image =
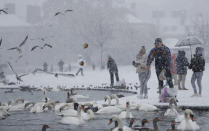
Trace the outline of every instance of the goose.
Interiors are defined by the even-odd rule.
[[[116,126],[115,124],[116,127],[111,131],[122,131],[120,130],[125,131],[132,131],[132,129],[130,127],[124,126],[121,120],[118,116],[113,116],[109,121],[108,125],[109,125],[113,122],[116,122]]]
[[[200,129],[200,128],[196,123],[194,120],[194,115],[192,111],[193,110],[187,109],[186,109],[184,113],[184,118],[178,126],[177,129],[180,130],[193,130],[191,131],[195,130],[195,131]]]
[[[46,131],[48,127],[49,128],[50,128],[48,124],[47,126],[46,124],[42,126],[42,131]]]
[[[149,123],[149,120],[145,119],[142,119],[141,123],[141,127],[140,125],[134,125],[133,129],[136,130],[141,131],[145,131],[150,129],[148,128],[146,128],[145,125],[147,123]],[[131,125],[130,125],[131,127],[133,126]]]
[[[119,99],[117,95],[116,94],[112,94],[111,97],[111,99],[115,99],[116,101],[116,105],[119,105]]]
[[[72,116],[68,117],[70,116],[65,116],[61,119],[60,123],[63,124],[77,125],[81,125],[85,123],[86,122],[82,119],[81,114],[81,108],[82,108],[80,104],[78,107],[77,114],[77,116],[73,117]]]
[[[178,114],[177,110],[176,110],[177,108],[177,104],[175,99],[173,98],[172,97],[169,101],[169,109],[167,109],[164,115],[165,116],[172,116],[176,117]]]
[[[177,131],[175,126],[176,124],[175,120],[172,120],[171,123],[171,129],[167,129],[167,131]]]
[[[131,112],[130,111],[130,106],[129,102],[126,102],[126,111],[122,111],[119,115],[119,118],[122,119],[133,118],[133,116]]]

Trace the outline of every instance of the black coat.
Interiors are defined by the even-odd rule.
[[[188,60],[185,55],[185,52],[183,51],[179,51],[177,56],[176,61],[177,74],[184,75],[182,74],[187,74],[187,66],[189,66],[189,64]]]
[[[108,68],[110,72],[118,72],[118,70],[116,62],[113,60],[115,59],[109,58],[107,64],[107,68]]]
[[[194,56],[191,60],[191,62],[189,66],[189,69],[192,69],[193,72],[201,72],[205,70],[205,60],[202,55],[194,55]]]

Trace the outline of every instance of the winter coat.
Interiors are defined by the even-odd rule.
[[[187,74],[187,66],[189,66],[189,64],[188,60],[185,55],[185,52],[183,51],[179,51],[176,59],[177,73],[178,74],[182,75]]]
[[[85,62],[83,58],[79,58],[78,61],[78,67],[83,69],[85,64]]]
[[[118,72],[117,64],[116,64],[114,59],[113,58],[109,58],[107,64],[107,68],[108,68],[110,72]]]
[[[204,48],[201,47],[197,47],[196,49],[196,53],[192,59],[191,58],[191,62],[189,66],[189,69],[192,69],[193,72],[203,72],[205,69],[205,60],[203,56],[203,54]]]
[[[176,54],[172,54],[171,61],[171,73],[176,74],[177,74],[176,60]]]
[[[137,73],[146,72],[147,71],[146,68],[147,55],[145,52],[145,54],[141,56],[140,54],[141,53],[137,54],[136,59],[137,66],[136,67],[136,71]]]
[[[202,55],[194,55],[194,56],[191,60],[191,62],[189,66],[189,69],[192,69],[193,72],[203,72],[205,69],[205,60]]]
[[[156,70],[159,70],[166,69],[170,70],[171,60],[171,56],[170,49],[164,45],[160,48],[156,48],[156,47],[151,50],[148,56],[147,62],[147,66],[150,66],[153,60],[155,59],[155,66]]]

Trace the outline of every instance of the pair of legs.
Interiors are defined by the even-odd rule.
[[[178,74],[172,73],[172,77],[174,80],[174,85],[177,85],[178,84],[177,75]]]
[[[115,85],[114,84],[114,75],[115,75],[117,83],[118,81],[119,83],[119,79],[118,72],[116,71],[109,71],[110,75],[111,86]]]
[[[178,74],[178,89],[186,89],[185,86],[186,74]]]
[[[191,79],[191,83],[194,90],[194,94],[197,94],[197,91],[195,83],[197,79],[197,84],[199,88],[199,95],[201,95],[202,91],[202,86],[201,82],[202,80],[203,72],[193,72],[192,78]]]
[[[83,68],[79,68],[76,74],[77,75],[81,72],[82,77],[83,75]]]
[[[167,82],[169,86],[169,88],[173,88],[174,86],[173,87],[172,76],[170,70],[171,69],[165,69],[166,71],[165,75]],[[159,79],[159,76],[163,69],[157,68],[156,67],[156,72],[159,84],[159,94],[161,94],[161,90],[163,89],[163,85],[164,85],[163,81]]]
[[[147,84],[148,81],[150,77],[151,73],[151,71],[149,70],[145,72],[142,72],[138,73],[140,84],[140,95],[142,98],[144,93],[144,97],[147,98],[148,97]]]

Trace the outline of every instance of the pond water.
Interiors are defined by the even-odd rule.
[[[94,120],[86,121],[85,125],[79,126],[65,125],[58,123],[61,119],[61,117],[52,112],[47,112],[34,114],[27,111],[19,111],[17,112],[10,112],[11,116],[8,117],[4,120],[0,120],[0,131],[34,131],[41,130],[43,124],[47,124],[51,127],[46,131],[70,131],[68,130],[77,131],[101,131],[108,130],[114,126],[113,124],[108,126],[108,122],[112,115],[113,114],[105,115],[96,115]],[[140,121],[144,118],[146,118],[151,121],[154,117],[158,116],[162,118],[162,119],[163,120],[158,123],[160,130],[160,131],[164,131],[169,128],[170,128],[170,122],[173,118],[164,117],[163,115],[165,111],[161,110],[162,111],[154,112],[153,112],[132,111],[133,115],[135,116],[137,120],[137,124],[140,125]],[[25,99],[29,101],[39,101],[44,98],[43,97],[43,92],[34,92],[32,96],[31,93],[27,92],[22,92],[18,90],[15,90],[14,93],[4,93],[5,90],[0,90],[0,101],[5,102],[12,99],[20,98],[20,97]],[[202,112],[194,111],[195,115],[195,119],[200,127],[201,127],[201,131],[207,131],[209,128],[209,112]],[[101,100],[103,99],[105,95],[109,95],[113,93],[117,93],[118,92],[104,91],[94,91],[92,90],[87,93],[91,96],[91,100]],[[66,92],[49,92],[48,97],[54,100],[64,101],[66,97]],[[80,94],[84,94],[87,92],[83,90],[76,90],[75,92],[79,93]],[[126,96],[132,94],[124,93],[120,93],[118,94],[122,94]],[[152,122],[151,122],[147,125],[152,128]],[[128,125],[126,120],[122,121]]]

